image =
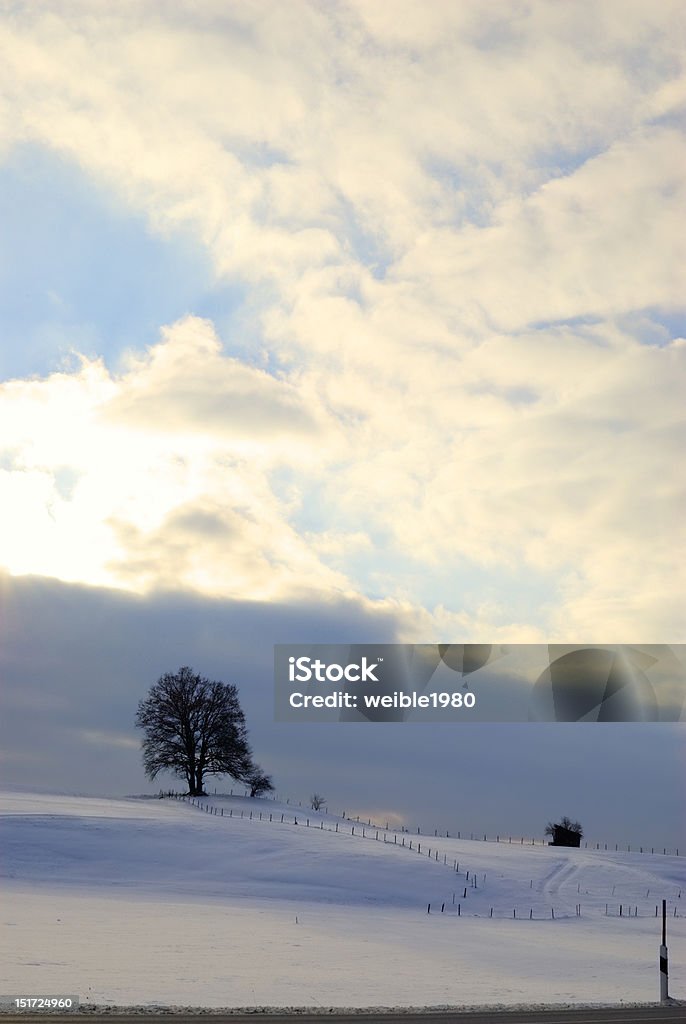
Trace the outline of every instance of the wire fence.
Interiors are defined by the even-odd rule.
[[[590,890],[577,882],[577,895],[591,896],[591,902],[578,901],[572,914],[569,906],[552,906],[544,891],[539,893],[536,905],[507,907],[485,904],[482,897],[478,907],[470,906],[468,900],[477,893],[484,898],[488,873],[466,868],[464,862],[440,850],[434,841],[441,838],[436,830],[433,840],[419,833],[420,837],[378,826],[369,819],[361,822],[359,818],[332,820],[311,816],[308,810],[278,811],[259,810],[254,808],[217,807],[209,797],[194,797],[170,790],[160,793],[160,798],[166,797],[181,801],[205,814],[222,818],[291,826],[376,842],[422,857],[451,871],[454,875],[461,876],[460,889],[453,891],[450,900],[427,904],[427,914],[437,913],[502,920],[561,920],[573,917],[604,917],[630,920],[658,916],[657,898],[666,898],[666,894],[651,894],[650,887],[639,900],[635,894],[636,884],[624,885],[635,890],[624,896],[625,902],[618,901],[622,884],[614,883],[611,888]],[[679,911],[682,889],[677,887],[670,895],[671,915],[676,918],[685,916]],[[530,879],[530,889],[534,889],[534,880]],[[445,838],[452,838],[447,832]]]
[[[575,905],[573,914],[568,907],[562,909],[551,906],[547,907],[519,905],[515,906],[490,906],[484,910],[483,906],[479,910],[468,909],[461,903],[454,904],[443,902],[441,904],[427,903],[427,913],[431,914],[436,912],[487,919],[506,920],[565,920],[571,917],[591,917],[595,919],[605,917],[627,920],[659,918],[659,905],[648,908],[627,904],[618,904],[607,907],[604,913],[598,912],[597,908],[585,906],[581,903]],[[683,918],[685,914],[679,912],[678,907],[670,904],[669,916],[673,918]]]
[[[513,845],[546,847],[553,845],[548,839],[502,834],[490,835],[479,832],[454,831],[433,829],[433,837]],[[585,839],[578,848],[607,852],[622,852],[680,857],[685,855],[683,850],[652,844],[623,844]],[[338,817],[346,821],[364,825],[389,832],[408,835],[415,835],[415,826],[411,829],[405,826],[393,829],[388,821],[383,824],[356,816],[348,816],[344,810]],[[283,799],[278,796],[262,795],[258,799],[282,803],[295,807],[296,803],[289,798]],[[213,795],[223,797],[237,795],[248,799],[250,794],[247,789],[241,794],[235,794],[232,788],[229,794],[217,794],[216,788]],[[160,796],[186,797],[188,795],[169,790],[160,792]],[[416,835],[431,836],[431,830],[424,832],[417,825]],[[329,814],[328,807],[322,807],[319,812]],[[297,806],[303,808],[302,801],[298,801]],[[574,847],[563,847],[570,850]],[[201,799],[211,798],[207,796]]]

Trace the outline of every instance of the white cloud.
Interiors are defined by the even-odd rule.
[[[301,588],[355,590],[354,559],[378,560],[403,620],[489,639],[539,639],[543,633],[673,641],[681,634],[683,495],[676,466],[683,441],[684,348],[662,332],[661,317],[682,311],[684,141],[673,122],[683,104],[682,4],[598,4],[353,3],[179,5],[169,12],[127,3],[99,12],[76,2],[22,8],[0,28],[4,53],[1,118],[14,142],[33,140],[69,156],[163,234],[189,224],[213,256],[217,273],[254,285],[256,329],[280,369],[275,377],[226,354],[210,325],[191,318],[166,329],[161,342],[111,375],[97,360],[75,372],[4,385],[2,435],[11,462],[2,475],[4,562],[14,572],[40,572],[140,589],[175,585],[268,599]],[[405,558],[427,576],[455,565],[455,595],[448,608],[444,594],[424,610],[393,567]],[[533,622],[518,621],[508,589],[533,573],[547,577],[549,596]],[[508,577],[499,602],[483,594],[462,606],[460,572],[466,564]],[[70,500],[59,493],[55,475],[66,466],[76,480]]]
[[[686,214],[686,190],[680,170],[686,159],[686,144],[682,135],[668,128],[637,132],[586,163],[571,176],[546,183],[537,192],[521,201],[513,200],[492,227],[456,232],[446,228],[425,232],[404,259],[399,272],[417,281],[428,272],[435,300],[448,309],[474,305],[499,329],[517,329],[529,323],[587,316],[605,317],[644,307],[682,308],[679,279],[686,256],[686,244],[675,223]],[[455,295],[455,280],[462,282],[461,294]]]
[[[196,434],[207,443],[228,441],[234,448],[256,456],[268,447],[288,446],[291,456],[302,437],[312,446],[313,433],[325,433],[327,425],[313,398],[307,403],[290,383],[222,354],[221,343],[208,322],[191,317],[162,332],[163,341],[141,356],[132,353],[126,363],[125,384],[103,409],[103,415],[122,426],[131,426],[156,434]]]
[[[350,589],[344,577],[325,568],[286,521],[267,481],[267,472],[287,454],[290,464],[319,463],[318,446],[327,429],[319,411],[305,403],[292,386],[221,355],[219,342],[207,322],[191,318],[177,323],[145,356],[132,358],[122,374],[113,377],[102,363],[83,361],[81,369],[71,374],[54,374],[43,380],[14,381],[0,386],[0,432],[12,458],[0,474],[2,562],[14,573],[38,573],[141,590],[153,587],[193,587],[205,592],[264,599],[283,593],[329,588],[339,592]],[[70,494],[60,494],[58,474],[67,467],[75,481]]]

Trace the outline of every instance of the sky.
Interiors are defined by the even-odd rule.
[[[146,791],[134,721],[136,703],[160,674],[183,665],[239,686],[254,746],[285,797],[324,789],[332,803],[410,820],[466,817],[477,828],[539,830],[556,813],[588,820],[604,840],[683,842],[685,749],[683,725],[358,726],[286,725],[273,722],[271,655],[274,642],[683,643],[686,342],[684,336],[685,8],[668,0],[491,3],[391,0],[117,3],[48,0],[45,4],[0,3],[0,678],[2,682],[2,782],[113,793]],[[617,800],[631,800],[631,823]]]

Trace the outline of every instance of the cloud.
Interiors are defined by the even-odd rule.
[[[652,12],[630,4],[619,18],[581,4],[572,11],[540,5],[514,11],[511,5],[434,5],[431,14],[410,5],[402,19],[393,5],[341,4],[336,10],[299,2],[297,18],[247,3],[228,14],[216,8],[144,16],[126,5],[96,17],[84,17],[77,4],[54,3],[49,10],[25,9],[2,29],[8,52],[5,89],[9,138],[34,138],[74,157],[129,202],[143,209],[160,231],[182,222],[194,224],[223,271],[294,285],[303,270],[333,262],[347,264],[351,254],[350,217],[396,257],[430,226],[440,225],[453,213],[467,221],[474,200],[506,215],[511,195],[527,194],[561,172],[555,163],[607,148],[657,110],[679,101],[667,89],[678,76],[675,26],[684,17],[677,3]],[[445,173],[431,174],[432,161],[443,160]],[[17,105],[24,113],[20,121],[11,116]]]
[[[280,592],[323,589],[343,592],[351,588],[344,575],[327,569],[290,525],[268,482],[268,470],[287,456],[291,466],[320,462],[318,449],[327,430],[326,417],[289,384],[222,354],[220,344],[208,323],[189,318],[170,328],[145,356],[132,357],[123,373],[113,376],[102,363],[83,360],[79,370],[30,381],[1,384],[3,437],[9,453],[2,473],[4,561],[13,572],[47,572],[63,578],[125,586],[134,590],[173,586],[266,599]]]
[[[313,401],[308,404],[288,381],[276,379],[263,371],[223,354],[221,343],[209,322],[189,317],[170,328],[163,329],[161,342],[153,347],[142,357],[132,353],[126,364],[126,383],[103,411],[105,417],[119,423],[162,434],[199,434],[214,440],[226,438],[234,444],[245,442],[248,450],[264,440],[274,442],[281,438],[284,445],[297,445],[298,435],[326,431],[324,418],[317,419]]]
[[[326,795],[331,812],[395,815],[412,829],[461,831],[540,836],[546,821],[574,806],[590,839],[682,847],[684,830],[683,727],[667,723],[467,725],[417,723],[378,725],[372,723],[288,724],[274,722],[272,645],[305,638],[314,643],[392,643],[397,637],[398,619],[391,610],[374,609],[361,599],[297,600],[258,603],[204,597],[180,592],[145,596],[35,577],[16,579],[0,574],[0,641],[2,785],[119,796],[166,788],[172,778],[145,781],[140,754],[141,733],[134,724],[137,705],[160,675],[187,663],[207,677],[237,684],[256,760],[272,775],[280,796],[304,803],[314,790]],[[627,819],[624,795],[632,793],[632,818]],[[217,785],[226,792],[234,783],[224,778]],[[31,710],[17,699],[29,695]],[[50,699],[59,693],[59,707]]]
[[[683,492],[675,468],[683,445],[684,350],[681,335],[684,188],[676,169],[683,166],[681,4],[437,4],[299,3],[287,13],[261,3],[180,5],[162,13],[126,3],[95,15],[67,1],[20,9],[0,29],[4,53],[1,115],[14,144],[30,141],[75,162],[124,208],[141,213],[160,238],[188,228],[209,252],[216,275],[249,291],[243,336],[226,337],[193,315],[178,321],[113,371],[91,359],[76,370],[4,385],[1,559],[15,573],[37,572],[141,591],[174,586],[256,600],[278,600],[290,593],[361,594],[379,580],[412,639],[452,629],[463,639],[612,638],[673,641],[683,635]],[[524,620],[516,596],[535,574],[546,597]]]
[[[0,573],[0,673],[2,677],[2,748],[20,767],[3,771],[3,784],[55,785],[115,793],[139,790],[144,783],[140,760],[140,736],[134,725],[136,705],[160,675],[187,663],[208,677],[238,684],[257,760],[273,761],[278,747],[285,762],[297,761],[299,727],[285,732],[273,723],[273,644],[306,635],[315,642],[394,641],[397,625],[391,609],[374,608],[362,598],[289,596],[287,603],[221,600],[178,591],[140,596],[127,591],[76,585],[39,577],[14,578]],[[29,749],[37,754],[35,774],[24,771],[22,753]]]
[[[686,189],[679,171],[686,158],[686,145],[681,134],[670,128],[653,128],[638,131],[588,160],[571,175],[548,181],[531,195],[510,201],[492,225],[481,228],[470,226],[458,232],[448,227],[425,231],[404,257],[397,272],[416,281],[423,274],[430,278],[435,299],[445,306],[474,305],[496,329],[516,330],[539,321],[558,321],[590,316],[605,317],[653,306],[669,309],[682,309],[678,274],[686,256],[684,241],[674,232],[674,212],[686,212]],[[455,300],[454,280],[460,280],[463,298]]]
[[[118,748],[126,750],[140,750],[140,742],[132,737],[104,730],[92,729],[80,729],[77,734],[76,742],[84,742],[88,744],[99,748],[106,747]]]

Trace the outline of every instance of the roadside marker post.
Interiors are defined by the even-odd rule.
[[[662,941],[660,947],[659,957],[660,975],[660,1001],[664,1003],[669,1002],[668,989],[668,952],[666,942],[666,899],[662,900]]]

